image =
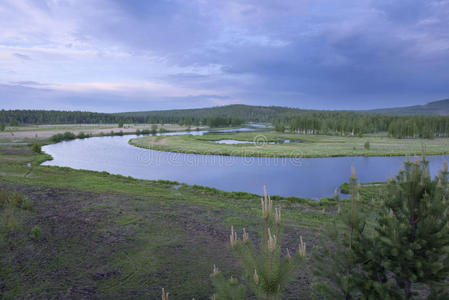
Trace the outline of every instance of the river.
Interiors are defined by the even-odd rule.
[[[343,157],[321,158],[299,158],[244,157],[188,154],[167,152],[139,148],[128,144],[129,139],[137,137],[133,135],[96,137],[62,142],[45,146],[42,150],[52,156],[53,160],[44,162],[43,165],[67,167],[97,171],[102,171],[142,179],[158,180],[159,179],[177,181],[181,183],[202,185],[216,188],[227,191],[241,191],[260,194],[265,184],[270,194],[274,195],[302,197],[315,199],[332,196],[335,189],[349,178],[351,164],[355,167],[357,177],[360,182],[369,182],[384,181],[392,174],[396,174],[405,158],[401,157]],[[429,156],[431,174],[436,175],[439,168],[442,168],[445,155]],[[160,135],[187,134],[201,135],[208,131],[165,133]],[[254,130],[244,128],[239,131]]]

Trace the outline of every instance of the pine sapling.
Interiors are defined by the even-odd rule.
[[[338,223],[336,219],[330,227],[326,230],[320,244],[316,249],[313,255],[315,265],[314,272],[315,278],[313,286],[317,294],[327,299],[352,299],[357,298],[360,294],[358,287],[358,266],[360,259],[354,250],[359,247],[360,237],[363,233],[365,229],[365,220],[363,216],[360,212],[359,204],[360,190],[355,174],[355,170],[352,166],[349,185],[350,185],[351,196],[350,203],[346,202],[338,201],[338,195],[336,192],[336,199],[338,202]]]

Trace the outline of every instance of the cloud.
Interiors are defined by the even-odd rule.
[[[139,108],[142,98],[158,107],[164,101],[166,107],[189,107],[231,103],[266,104],[313,108],[331,108],[374,107],[416,104],[447,97],[449,93],[449,32],[446,27],[449,22],[449,1],[438,0],[396,1],[352,0],[348,1],[308,0],[269,1],[265,0],[193,1],[171,0],[137,1],[105,0],[79,1],[46,1],[6,0],[0,4],[0,63],[4,72],[0,71],[0,83],[10,86],[12,81],[29,88],[44,88],[51,91],[46,97],[60,97],[77,103],[75,96],[95,95],[94,100],[103,103],[101,99],[111,98],[116,108]],[[31,81],[46,84],[41,87]]]
[[[171,109],[173,105],[179,108],[185,108],[222,105],[237,103],[238,101],[229,97],[218,94],[213,94],[211,91],[203,93],[168,93],[161,91],[159,86],[155,86],[147,85],[140,89],[130,89],[130,85],[121,85],[111,88],[108,84],[100,85],[102,84],[64,86],[56,88],[54,86],[33,82],[16,83],[11,84],[0,84],[1,104],[0,109],[44,109],[42,108],[65,110],[84,110],[102,112],[113,112],[143,110],[160,109]]]
[[[13,55],[18,58],[22,60],[31,60],[31,58],[27,55],[18,53],[14,53]]]

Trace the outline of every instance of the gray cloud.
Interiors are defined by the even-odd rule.
[[[178,97],[161,97],[148,100],[156,107],[183,107],[206,106],[215,102],[230,103],[269,104],[313,108],[369,108],[423,103],[447,97],[449,93],[449,32],[446,27],[449,22],[449,1],[440,0],[394,1],[383,0],[335,1],[306,1],[287,0],[279,2],[264,0],[218,1],[211,2],[195,0],[116,1],[99,0],[86,2],[56,3],[36,2],[35,9],[49,17],[60,15],[65,17],[70,25],[69,39],[61,41],[61,47],[70,51],[87,49],[100,53],[94,62],[102,62],[95,69],[95,81],[101,81],[103,65],[105,78],[122,75],[108,72],[117,62],[110,59],[106,53],[117,49],[134,57],[133,64],[123,70],[123,80],[155,79],[193,90],[211,88],[219,92],[216,96]],[[142,103],[103,91],[104,98],[114,99],[115,109],[140,109]],[[92,78],[92,61],[81,61],[72,72],[63,73],[70,79],[75,74]],[[47,73],[43,78],[25,76],[16,80],[46,82]],[[78,103],[89,104],[77,101],[71,91],[65,98],[57,91],[59,97]],[[27,55],[15,52],[14,56],[23,60],[31,59]],[[42,33],[41,40],[51,44],[51,36]],[[97,103],[102,103],[99,94],[95,93]],[[160,75],[154,74],[154,68],[159,68]],[[141,67],[148,64],[148,73]],[[159,61],[156,67],[149,61]],[[34,41],[39,33],[28,39]],[[57,32],[57,37],[66,35]],[[149,97],[142,94],[135,97]]]
[[[14,53],[13,55],[18,58],[22,60],[31,60],[31,58],[27,55],[18,53]]]
[[[172,97],[152,96],[142,94],[131,97],[125,93],[109,92],[102,92],[102,93],[86,91],[86,92],[61,91],[52,89],[37,87],[31,87],[26,84],[9,85],[0,84],[0,109],[46,109],[69,110],[76,110],[102,112],[117,112],[141,110],[166,109],[171,109],[174,107],[183,108],[216,106],[229,99],[225,96],[217,95],[205,95]]]

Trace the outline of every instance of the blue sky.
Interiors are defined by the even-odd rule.
[[[320,109],[359,109],[413,105],[449,97],[449,0],[280,0],[214,0],[1,0],[0,5],[0,109],[49,109],[82,110],[108,112],[201,107],[241,103],[255,105],[276,105]]]

